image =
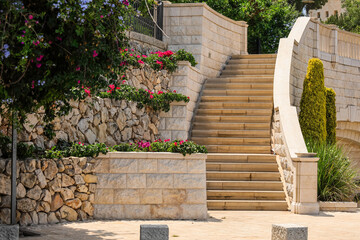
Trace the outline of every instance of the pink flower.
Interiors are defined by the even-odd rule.
[[[138,63],[143,64],[145,63],[141,60],[138,60]]]
[[[177,142],[174,142],[174,145],[177,146]]]
[[[47,42],[51,45],[52,43],[52,41]]]
[[[35,85],[35,81],[32,81],[32,85],[31,88],[34,89]]]
[[[103,18],[105,16],[101,15],[100,18]]]
[[[120,87],[116,87],[117,91],[118,90],[122,89]]]
[[[26,37],[23,35],[21,35],[21,37]]]
[[[115,85],[111,84],[110,86],[109,84],[109,88],[112,90],[116,89],[115,88]]]
[[[21,42],[22,45],[24,45],[24,42]]]
[[[163,63],[162,61],[157,60],[156,63],[160,65],[164,64]]]
[[[78,80],[78,84],[80,84],[80,80]]]
[[[169,139],[165,139],[164,142],[169,142],[171,140]]]
[[[40,43],[37,39],[36,43],[34,40],[33,43],[36,47],[39,43]]]
[[[152,95],[150,95],[150,99],[153,99],[155,97]]]
[[[41,61],[44,56],[45,55],[41,55],[35,59],[37,59],[37,61]]]
[[[127,6],[129,6],[129,4],[128,0],[123,0],[122,3]]]
[[[90,92],[91,94],[90,89],[89,90],[88,88],[84,90],[86,94],[90,97],[91,97],[91,96]]]
[[[185,141],[180,141],[180,145],[182,145],[184,142]]]
[[[60,37],[56,37],[57,40],[62,41],[62,38]]]
[[[176,93],[176,90],[173,90],[174,93]]]
[[[24,31],[23,29],[23,33],[26,33],[25,29]]]
[[[125,49],[126,53],[128,50],[129,49]]]
[[[80,145],[83,143],[79,142],[77,143]]]
[[[77,66],[76,69],[76,71],[80,71],[80,66]]]
[[[164,92],[162,91],[158,91],[158,95],[162,94]]]
[[[134,52],[134,49],[132,49],[130,50]]]
[[[33,15],[29,15],[28,19],[29,18],[31,21],[33,19]]]
[[[139,55],[137,55],[137,58],[141,58],[141,56]]]
[[[143,58],[147,58],[147,56],[146,55],[142,55]]]
[[[124,80],[123,79],[122,84],[125,84],[126,82],[126,80]]]
[[[187,98],[190,100],[190,99],[189,95]]]
[[[98,54],[95,49],[93,52],[93,57],[97,57],[98,55]]]
[[[39,21],[36,21],[36,24],[39,24]]]
[[[129,54],[129,56],[133,56],[133,54]]]
[[[43,64],[37,63],[36,66],[38,68],[40,68],[42,65]]]

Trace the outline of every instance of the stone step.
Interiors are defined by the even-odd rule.
[[[257,58],[240,59],[236,58],[234,59],[230,59],[227,63],[227,65],[238,64],[274,64],[275,66],[276,62],[276,58],[263,58],[255,59]]]
[[[266,75],[273,76],[274,74],[274,69],[226,69],[221,72],[222,77],[223,76],[234,75]]]
[[[204,89],[203,92],[203,96],[272,96],[273,94],[273,90],[271,89],[260,89],[262,90],[256,89],[250,89],[234,90],[214,89]]]
[[[259,76],[251,75],[239,75],[234,77],[232,76],[221,76],[217,78],[208,78],[206,84],[217,83],[273,83],[273,76],[263,75],[257,75]]]
[[[270,145],[270,138],[253,137],[253,138],[225,137],[192,137],[192,141],[193,141],[200,145]]]
[[[272,102],[200,102],[198,107],[200,108],[198,109],[272,109],[273,105]]]
[[[228,171],[230,172],[220,171],[207,171],[206,173],[206,177],[208,181],[214,180],[227,181],[225,180],[236,181],[280,181],[280,176],[279,172],[236,172]]]
[[[202,96],[201,98],[201,102],[271,102],[272,104],[272,96]]]
[[[194,130],[212,130],[210,129],[217,130],[268,130],[270,133],[270,123],[231,123],[211,122],[204,123],[200,122],[194,122],[193,127]]]
[[[198,109],[196,113],[200,116],[208,115],[227,116],[271,116],[272,112],[272,109]]]
[[[227,64],[225,68],[226,69],[230,69],[234,70],[239,69],[274,69],[275,67],[275,63],[271,64],[263,63],[252,63],[242,64],[238,64],[232,63],[234,64]]]
[[[279,211],[285,211],[289,209],[285,200],[281,201],[282,200],[209,200],[208,199],[207,204],[209,210],[258,210]]]
[[[239,123],[243,122],[256,123],[266,123],[270,122],[271,118],[270,116],[216,116],[210,115],[202,116],[196,115],[194,121],[200,123],[213,122],[232,123]]]
[[[251,153],[266,154],[270,154],[271,152],[271,146],[269,145],[262,145],[264,146],[258,145],[207,145],[206,147],[209,153]]]
[[[272,91],[273,87],[273,84],[271,83],[227,83],[219,82],[217,83],[206,83],[205,88],[210,90],[215,88],[216,89],[225,89],[229,90],[234,89],[271,89]]]
[[[274,172],[278,173],[278,166],[276,162],[270,163],[237,163],[217,162],[207,162],[206,167],[207,171],[238,171],[249,172],[254,171],[254,172],[258,171],[263,172]]]
[[[279,191],[283,191],[283,186],[281,181],[212,181],[208,180],[206,184],[208,190],[254,190],[261,191],[259,190]]]
[[[202,130],[193,130],[192,133],[192,138],[201,137],[257,137],[270,138],[270,131],[266,130],[209,130],[206,129]]]
[[[263,191],[253,190],[207,190],[207,199],[210,200],[279,200],[283,201],[286,197],[284,192],[282,191],[269,191],[261,190]]]
[[[231,59],[262,59],[267,58],[276,59],[277,55],[278,54],[251,54],[247,55],[233,55]]]
[[[207,154],[207,162],[217,162],[217,163],[221,162],[236,163],[276,163],[276,156],[271,154],[238,154],[232,153],[228,154],[220,153],[211,153]]]

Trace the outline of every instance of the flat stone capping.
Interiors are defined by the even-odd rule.
[[[169,238],[169,229],[167,225],[140,225],[140,240],[168,240]]]
[[[19,238],[19,225],[1,225],[0,223],[0,240],[18,240]]]
[[[332,211],[351,212],[356,212],[357,210],[357,203],[355,202],[321,202],[320,200],[320,210],[323,211]]]
[[[272,235],[271,240],[307,240],[308,238],[308,228],[300,225],[294,224],[273,224],[272,227]]]
[[[98,219],[207,219],[206,188],[206,154],[193,154],[184,156],[178,153],[136,152],[112,152],[105,155],[98,156],[96,165],[94,170],[98,179],[97,188],[95,192],[94,211],[94,217]]]

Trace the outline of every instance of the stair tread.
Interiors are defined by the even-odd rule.
[[[233,189],[235,190],[227,189],[221,190],[221,189],[219,190],[209,189],[205,191],[210,192],[220,192],[229,193],[233,192],[238,193],[284,193],[284,191],[276,190],[243,190]]]

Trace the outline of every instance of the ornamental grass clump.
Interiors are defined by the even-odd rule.
[[[320,59],[314,58],[309,60],[307,72],[303,85],[303,92],[301,98],[300,105],[300,109],[299,120],[302,132],[305,139],[312,139],[321,143],[326,142],[326,95],[324,83],[324,73],[323,64]]]
[[[357,190],[357,186],[355,180],[356,175],[356,171],[352,168],[351,163],[349,159],[346,155],[343,149],[339,146],[335,144],[330,144],[325,142],[321,143],[311,140],[306,140],[307,148],[309,152],[316,152],[319,158],[318,165],[318,200],[323,201],[351,201],[353,198]]]

